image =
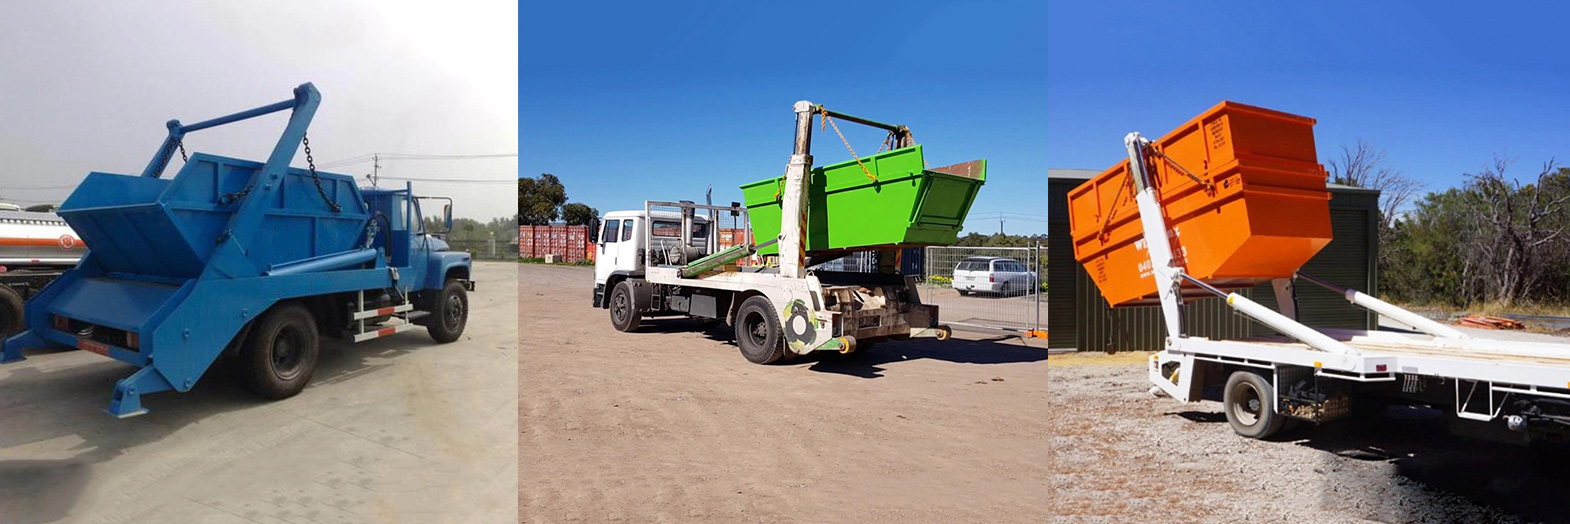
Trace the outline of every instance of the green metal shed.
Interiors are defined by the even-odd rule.
[[[1074,260],[1067,210],[1067,193],[1100,171],[1072,169],[1048,169],[1049,212],[1048,241],[1048,347],[1082,350],[1160,350],[1166,335],[1158,306],[1110,308],[1083,267]],[[1335,184],[1329,184],[1333,241],[1303,267],[1302,272],[1377,296],[1378,212],[1378,191]],[[1307,282],[1297,285],[1299,320],[1310,326],[1376,330],[1376,315],[1351,305],[1336,294]],[[1220,298],[1199,300],[1185,306],[1185,325],[1190,335],[1219,339],[1243,338],[1271,333],[1269,329],[1234,313]],[[1274,309],[1274,292],[1267,283],[1241,293]]]

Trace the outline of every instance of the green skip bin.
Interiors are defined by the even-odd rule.
[[[954,244],[972,204],[985,179],[986,161],[980,160],[933,169],[925,169],[920,144],[860,159],[866,171],[853,160],[814,169],[810,174],[808,206],[807,250],[809,255],[821,255],[841,251]],[[741,186],[755,239],[760,243],[779,236],[784,176]],[[758,250],[760,254],[778,254],[777,245]]]

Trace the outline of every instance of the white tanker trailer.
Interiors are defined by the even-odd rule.
[[[86,246],[63,220],[53,213],[0,210],[0,337],[7,337],[20,331],[23,326],[23,303],[65,271],[75,266],[86,250]]]

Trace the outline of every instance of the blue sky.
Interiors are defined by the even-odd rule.
[[[838,3],[815,6],[713,2],[674,7],[636,7],[596,3],[585,6],[526,6],[522,12],[520,177],[549,172],[562,178],[571,200],[585,202],[603,211],[641,207],[644,200],[700,200],[711,183],[717,204],[741,200],[739,185],[783,174],[791,149],[794,101],[804,99],[859,116],[910,126],[933,167],[986,157],[990,177],[974,207],[973,218],[991,211],[990,230],[995,232],[997,212],[1020,213],[1005,225],[1014,233],[1045,231],[1045,223],[1026,215],[1046,215],[1042,203],[1031,195],[1042,184],[1048,163],[1042,143],[1046,122],[1044,9],[980,3],[951,7],[880,3],[851,8]],[[817,166],[852,158],[831,130],[815,133],[814,155]],[[861,156],[877,151],[882,132],[843,122],[839,126]]]
[[[1235,2],[1053,3],[1048,17],[1046,155],[1049,166],[1104,169],[1124,156],[1120,138],[1130,130],[1157,137],[1222,100],[1233,100],[1317,118],[1316,139],[1322,164],[1339,151],[1340,145],[1363,139],[1387,151],[1386,165],[1426,182],[1430,191],[1462,184],[1464,173],[1477,172],[1497,154],[1518,158],[1510,173],[1527,180],[1552,157],[1570,160],[1566,133],[1570,123],[1570,56],[1562,29],[1565,9],[1549,3],[1387,2]]]
[[[1559,34],[1564,9],[1550,3],[1511,3],[1511,9],[1456,2],[1130,2],[986,3],[750,4],[738,2],[687,3],[680,7],[594,3],[571,6],[526,6],[521,13],[520,176],[555,173],[566,183],[570,197],[604,211],[639,207],[644,199],[699,199],[712,183],[717,203],[740,199],[739,184],[781,175],[790,151],[792,103],[804,98],[838,110],[911,127],[933,166],[981,158],[989,159],[989,178],[971,214],[971,230],[997,231],[997,213],[1010,214],[1004,228],[1011,233],[1045,232],[1044,178],[1047,167],[1103,169],[1122,159],[1121,136],[1132,130],[1156,137],[1224,99],[1315,117],[1321,162],[1360,137],[1388,151],[1387,164],[1440,189],[1456,185],[1498,154],[1519,158],[1513,174],[1529,178],[1539,164],[1565,152],[1566,127],[1570,127],[1570,41]],[[831,131],[814,135],[818,166],[851,158]],[[859,154],[875,151],[882,133],[841,125]]]

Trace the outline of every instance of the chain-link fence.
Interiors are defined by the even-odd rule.
[[[514,259],[519,255],[515,244],[509,244],[506,239],[492,239],[458,240],[449,239],[447,241],[452,251],[464,251],[470,253],[471,257],[475,259],[509,260]]]
[[[1045,325],[1047,315],[1043,275],[1045,267],[1040,246],[1026,247],[926,247],[921,298],[927,303],[938,305],[941,322],[951,325],[1022,332],[1035,332]]]

